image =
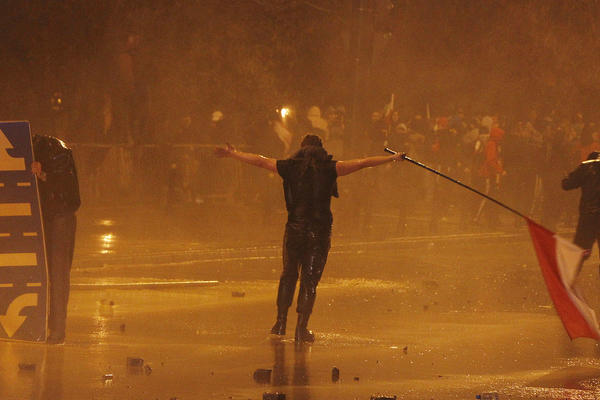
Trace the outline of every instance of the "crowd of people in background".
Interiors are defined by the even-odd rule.
[[[343,109],[329,108],[324,112],[325,128],[316,128],[325,138],[326,147],[338,159],[371,154],[380,154],[386,146],[405,152],[411,157],[504,203],[523,214],[536,219],[550,229],[556,230],[561,226],[572,226],[576,220],[576,195],[561,191],[560,180],[593,151],[600,151],[600,128],[593,122],[587,121],[581,113],[562,115],[555,111],[542,115],[532,110],[525,118],[511,118],[496,114],[467,115],[461,108],[450,114],[433,117],[419,113],[403,118],[400,110],[386,108],[372,112],[370,120],[363,133],[351,138],[344,130]],[[452,217],[466,230],[470,227],[495,228],[509,224],[501,215],[510,215],[493,203],[441,178],[415,167],[405,166],[400,170],[388,172],[398,174],[398,188],[378,188],[376,182],[369,192],[375,198],[392,197],[399,217],[398,233],[405,232],[409,216],[419,207],[429,207],[429,230],[433,233],[437,232],[441,223]],[[514,225],[519,227],[522,219],[515,216]]]
[[[297,140],[309,130],[323,137],[325,146],[335,159],[346,159],[382,153],[385,146],[407,153],[410,157],[499,200],[522,213],[536,219],[550,229],[557,229],[561,224],[574,225],[576,213],[576,194],[561,192],[560,180],[592,151],[600,151],[600,127],[579,113],[565,115],[555,111],[543,114],[531,111],[522,119],[491,113],[468,114],[459,108],[449,114],[433,116],[428,112],[410,114],[399,107],[395,109],[389,105],[371,113],[369,120],[350,129],[344,106],[308,107],[301,111],[293,110],[287,115],[278,110],[259,123],[254,122],[243,125],[234,122],[231,115],[216,109],[202,121],[196,121],[189,115],[183,115],[159,146],[176,150],[163,153],[169,166],[167,200],[169,204],[188,201],[195,202],[211,190],[201,172],[210,161],[207,157],[212,145],[228,142],[271,157],[284,158],[298,145]],[[387,168],[377,173],[397,174],[393,187],[379,188],[377,179],[369,179],[366,197],[372,196],[374,201],[365,200],[357,211],[362,219],[361,226],[369,227],[376,204],[381,202],[390,207],[398,218],[397,233],[404,234],[410,224],[410,218],[417,210],[429,215],[428,228],[431,233],[438,232],[440,225],[452,218],[465,230],[471,227],[492,228],[507,225],[506,213],[492,203],[440,178],[414,167],[406,166],[396,169]],[[138,122],[128,128],[121,125],[126,134],[118,136],[116,143],[127,142],[128,133],[145,125]],[[194,188],[202,184],[206,186],[200,195]],[[134,140],[124,145],[133,146],[139,144]],[[519,218],[515,218],[515,226],[519,225]],[[271,195],[278,195],[275,189]]]

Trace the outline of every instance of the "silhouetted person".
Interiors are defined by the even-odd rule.
[[[306,328],[316,297],[316,289],[325,265],[330,247],[331,228],[333,219],[330,207],[331,196],[338,197],[336,178],[353,173],[363,168],[375,166],[389,162],[402,159],[402,154],[387,156],[378,156],[346,161],[334,161],[323,147],[320,136],[308,134],[303,138],[300,149],[288,159],[278,160],[256,154],[240,152],[229,144],[224,147],[216,147],[215,154],[220,157],[230,157],[241,161],[279,174],[283,179],[283,187],[288,215],[283,244],[283,270],[280,280],[277,299],[277,320],[270,333],[278,335],[285,335],[288,310],[292,303],[298,276],[300,270],[300,286],[297,304],[298,319],[295,334],[295,342],[314,342],[314,334]]]
[[[111,102],[113,117],[111,126],[113,142],[120,143],[146,143],[150,141],[147,130],[148,84],[147,79],[144,79],[144,74],[147,74],[147,69],[141,63],[140,47],[142,38],[138,33],[129,32],[115,59],[116,68],[111,95]]]
[[[587,160],[580,163],[578,167],[562,180],[562,189],[567,190],[581,188],[581,196],[579,206],[579,218],[574,239],[574,243],[586,251],[584,259],[589,258],[593,245],[596,240],[600,246],[600,152],[593,152],[588,155]]]
[[[49,315],[48,324],[49,334],[47,338],[48,343],[56,344],[63,343],[65,338],[67,309],[70,289],[70,273],[74,249],[76,222],[76,212],[80,205],[79,189],[76,169],[71,150],[59,139],[49,136],[33,135],[33,147],[35,160],[32,164],[32,172],[37,176],[38,181],[43,222],[49,283]]]

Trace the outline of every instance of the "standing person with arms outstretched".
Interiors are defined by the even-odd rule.
[[[279,174],[283,179],[284,194],[288,213],[283,246],[283,271],[280,279],[277,298],[277,320],[270,333],[277,335],[285,335],[288,310],[292,303],[298,276],[300,271],[300,286],[297,304],[298,317],[295,334],[295,342],[314,342],[314,334],[306,328],[316,297],[316,289],[325,265],[330,247],[331,228],[333,220],[330,206],[331,196],[338,197],[336,178],[367,168],[402,159],[403,154],[399,153],[391,156],[377,156],[345,161],[334,161],[323,147],[321,137],[307,133],[303,138],[300,149],[288,159],[278,160],[260,155],[238,151],[228,143],[225,147],[216,147],[215,154],[219,157],[229,157]]]

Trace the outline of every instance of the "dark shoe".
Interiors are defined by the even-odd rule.
[[[312,343],[316,340],[315,339],[313,332],[305,328],[299,327],[296,328],[295,337],[295,342],[300,343]]]
[[[280,335],[285,335],[286,331],[286,320],[282,320],[278,319],[274,325],[271,330],[271,334]]]
[[[308,320],[311,314],[298,314],[298,319],[295,334],[295,341],[298,343],[313,343],[315,339],[314,335],[311,331],[307,329]]]
[[[271,330],[271,334],[280,335],[285,335],[286,331],[287,312],[286,308],[283,312],[280,308],[280,310],[278,310],[276,323],[274,325]]]

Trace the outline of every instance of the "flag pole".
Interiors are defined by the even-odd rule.
[[[513,213],[525,219],[529,220],[529,218],[518,211],[495,199],[486,194],[479,191],[463,183],[444,174],[437,170],[417,161],[412,159],[403,153],[402,159],[410,162],[418,166],[436,174],[471,191],[491,201]],[[383,151],[393,154],[397,154],[397,152],[387,147]]]

